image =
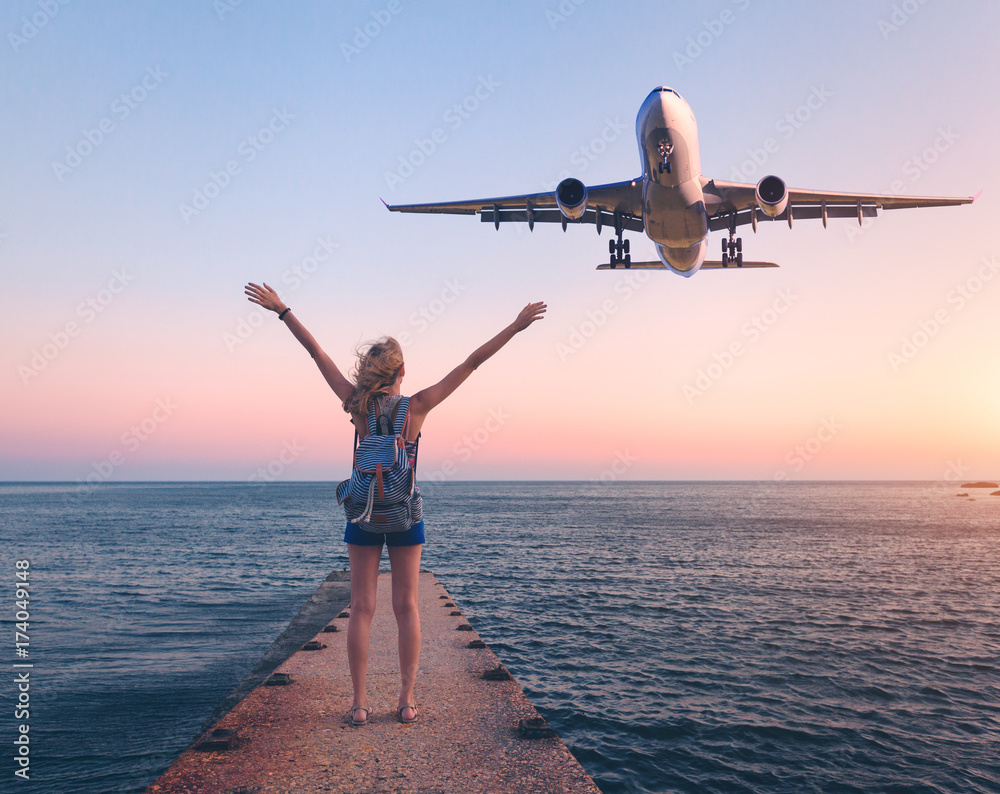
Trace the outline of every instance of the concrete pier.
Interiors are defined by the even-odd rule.
[[[208,731],[228,728],[236,733],[228,750],[200,751],[194,745],[182,754],[146,792],[224,792],[231,794],[266,792],[533,792],[600,792],[558,737],[532,738],[546,732],[532,729],[539,716],[515,680],[485,680],[482,674],[502,664],[489,648],[469,648],[470,641],[480,639],[475,631],[458,629],[469,624],[440,583],[429,571],[420,573],[421,654],[416,693],[419,721],[404,726],[396,720],[395,709],[399,686],[396,625],[391,608],[390,574],[379,575],[377,608],[371,628],[368,691],[373,712],[366,727],[351,727],[348,714],[353,697],[346,650],[347,618],[335,618],[336,632],[319,631],[312,638],[327,647],[317,650],[297,650],[276,671],[292,676],[289,685],[257,685]]]

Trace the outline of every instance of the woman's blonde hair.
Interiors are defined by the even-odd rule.
[[[403,357],[400,345],[393,337],[383,337],[369,344],[365,351],[357,350],[358,360],[351,374],[355,382],[354,389],[343,405],[345,411],[352,414],[368,415],[370,398],[388,394],[396,380],[403,365]]]

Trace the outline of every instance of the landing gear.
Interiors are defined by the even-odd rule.
[[[736,238],[731,234],[728,240],[722,239],[722,266],[727,268],[730,264],[734,264],[738,267],[743,267],[742,238]]]
[[[722,251],[721,262],[723,267],[728,267],[732,262],[738,267],[743,267],[742,243],[742,239],[735,236],[735,214],[730,216],[730,224],[728,240],[723,238],[722,242]]]
[[[672,173],[672,166],[669,160],[674,148],[672,143],[668,139],[664,138],[658,143],[658,150],[661,157],[661,162],[657,164],[659,173]]]
[[[629,240],[623,240],[623,234],[624,228],[621,216],[617,211],[614,216],[616,239],[609,240],[610,268],[615,269],[619,264],[623,264],[626,269],[631,267],[630,247]]]

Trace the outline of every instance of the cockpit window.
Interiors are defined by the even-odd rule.
[[[680,94],[675,90],[669,87],[663,86],[655,90],[658,92],[667,92],[671,93],[680,98]]]

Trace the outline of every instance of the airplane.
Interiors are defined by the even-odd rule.
[[[609,262],[598,266],[599,270],[623,268],[665,269],[688,278],[701,269],[777,267],[773,262],[743,260],[742,239],[735,234],[738,227],[750,223],[755,233],[759,222],[785,220],[790,228],[798,219],[822,219],[825,228],[829,218],[857,218],[860,226],[865,218],[874,218],[880,210],[971,204],[974,198],[920,197],[791,189],[778,176],[766,175],[754,185],[711,179],[702,175],[696,119],[688,103],[672,87],[657,87],[648,95],[637,114],[636,129],[642,173],[632,180],[588,187],[572,176],[561,181],[554,191],[456,202],[392,205],[382,202],[392,212],[480,215],[481,222],[492,222],[498,231],[502,222],[526,222],[532,231],[536,222],[561,223],[564,232],[569,224],[594,224],[599,235],[606,224],[614,229],[615,239],[609,240]],[[654,244],[659,261],[631,262],[629,239],[622,239],[625,231],[643,232]],[[728,238],[723,238],[721,260],[706,261],[709,232],[728,229]]]

